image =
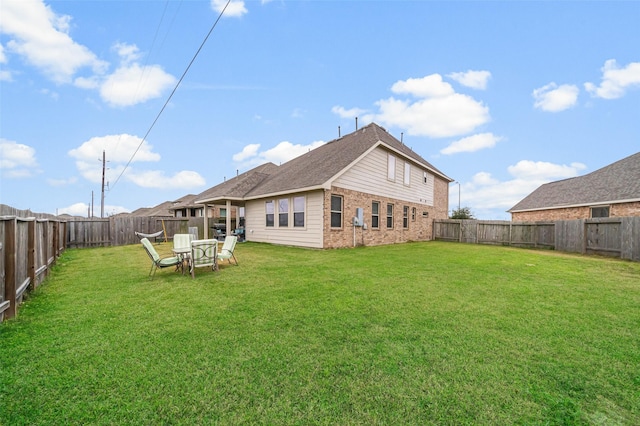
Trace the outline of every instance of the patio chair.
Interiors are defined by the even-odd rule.
[[[234,252],[237,241],[237,236],[226,236],[222,247],[219,251],[217,256],[218,260],[222,260],[227,259],[231,265],[231,259],[235,260],[235,265],[238,266],[237,260],[235,257]]]
[[[178,258],[182,260],[181,264],[176,268],[180,268],[184,275],[184,265],[185,261],[189,264],[190,260],[191,248],[191,241],[195,238],[190,234],[174,234],[173,239],[173,247],[172,251]]]
[[[215,239],[205,239],[203,240],[193,240],[191,243],[191,272],[192,278],[195,278],[195,267],[211,267],[213,271],[218,271],[217,258],[218,241]]]
[[[147,238],[142,238],[141,242],[152,262],[151,268],[149,274],[152,280],[154,278],[156,269],[168,267],[173,266],[179,266],[183,261],[177,256],[161,258],[150,242]]]

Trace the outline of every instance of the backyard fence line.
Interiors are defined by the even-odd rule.
[[[67,247],[72,248],[85,248],[103,246],[119,246],[140,243],[134,232],[140,232],[146,234],[152,234],[163,230],[163,235],[155,238],[159,241],[172,238],[174,234],[189,232],[189,227],[198,227],[199,236],[203,236],[204,218],[145,217],[147,216],[113,216],[105,219],[77,218],[68,221]]]
[[[640,217],[617,217],[613,218],[584,219],[537,222],[522,222],[500,221],[465,220],[448,219],[444,220],[434,220],[434,239],[438,240],[480,244],[489,244],[536,248],[544,248],[567,252],[605,255],[633,261],[640,261]]]
[[[14,216],[0,216],[0,321],[17,316],[18,306],[22,303],[26,290],[33,290],[39,286],[48,274],[51,267],[65,248],[66,222],[52,219],[21,218]]]

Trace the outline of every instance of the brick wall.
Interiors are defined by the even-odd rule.
[[[323,229],[324,233],[324,248],[354,247],[354,228],[352,224],[352,219],[356,214],[356,208],[363,208],[365,227],[355,227],[355,246],[367,246],[399,243],[411,241],[422,241],[431,240],[433,235],[433,219],[446,219],[448,210],[448,183],[436,177],[434,184],[434,206],[377,196],[360,192],[334,187],[324,193],[324,203],[325,209]],[[343,199],[343,226],[339,229],[331,228],[331,195],[341,195]],[[373,201],[378,201],[380,205],[379,218],[379,228],[371,227]],[[387,228],[387,207],[388,203],[393,204],[393,228]],[[403,209],[405,205],[409,208],[408,227],[403,227]]]
[[[543,221],[583,219],[587,219],[591,218],[591,209],[588,207],[579,207],[555,209],[525,212],[512,213],[512,221]],[[631,203],[612,204],[610,207],[610,217],[625,217],[640,216],[640,202],[633,202]]]

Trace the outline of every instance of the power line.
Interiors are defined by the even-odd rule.
[[[149,134],[165,109],[192,65],[202,49],[223,15],[231,0],[228,0],[224,7],[215,21],[191,60],[169,96],[142,139],[140,143],[115,181],[111,186],[111,190],[112,190],[126,171]]]

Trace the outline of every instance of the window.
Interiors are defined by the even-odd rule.
[[[342,210],[343,200],[341,196],[333,195],[331,197],[331,228],[342,228]]]
[[[411,169],[411,165],[409,163],[405,162],[404,171],[404,185],[409,186],[410,184]]]
[[[222,218],[226,218],[227,214],[227,209],[225,208],[220,208],[220,216],[218,217]]]
[[[413,206],[411,215],[412,221],[414,221],[416,220],[416,208],[414,207]]]
[[[388,165],[387,176],[388,180],[395,181],[395,176],[396,158],[393,154],[388,154]]]
[[[278,202],[279,227],[288,227],[289,204],[289,199],[284,198],[286,199],[279,199]]]
[[[409,226],[409,207],[407,206],[403,206],[403,228],[408,228]]]
[[[609,206],[605,206],[601,207],[592,207],[591,210],[591,217],[594,218],[605,218],[609,217]]]
[[[372,207],[371,224],[372,228],[379,228],[379,218],[380,202],[374,201],[372,203]]]
[[[268,201],[265,203],[266,219],[266,226],[269,227],[273,227],[274,225],[274,202],[272,201]]]
[[[387,204],[387,219],[386,224],[387,228],[393,228],[393,204]]]
[[[302,196],[298,197],[293,197],[293,213],[294,227],[305,227],[305,197]]]

